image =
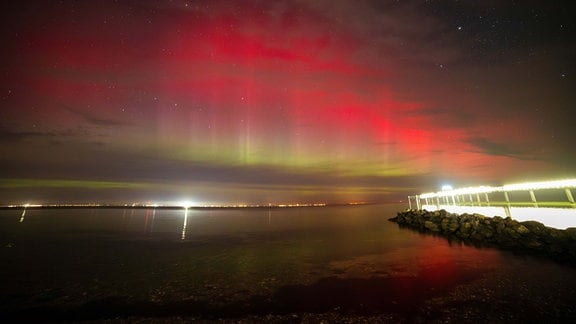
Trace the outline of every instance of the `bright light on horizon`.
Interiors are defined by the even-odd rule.
[[[180,206],[186,209],[187,209],[193,206],[194,204],[190,201],[186,200],[184,201],[180,201],[178,204],[178,206]]]

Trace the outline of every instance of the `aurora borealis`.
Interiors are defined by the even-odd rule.
[[[576,176],[575,117],[576,29],[567,1],[353,1],[338,0],[156,1],[36,1],[2,3],[2,51],[0,100],[0,203],[32,201],[137,201],[189,199],[200,202],[300,202],[396,201],[416,192],[437,190],[443,182],[462,186]]]

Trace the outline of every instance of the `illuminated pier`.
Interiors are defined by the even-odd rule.
[[[576,207],[573,190],[576,188],[576,179],[570,179],[566,180],[562,180],[513,184],[496,187],[488,186],[468,187],[421,194],[420,195],[408,196],[409,208],[422,209],[422,205],[434,205],[438,207],[442,205],[463,206],[509,206],[552,207]],[[556,190],[563,193],[563,200],[545,200],[539,201],[537,192]],[[515,201],[511,200],[510,196],[512,192],[528,192],[530,200],[525,200]],[[502,195],[503,199],[494,199],[494,195],[498,193]]]
[[[421,194],[408,197],[410,209],[426,210],[430,211],[443,209],[457,214],[470,213],[477,213],[489,216],[499,215],[513,218],[519,221],[536,220],[548,226],[560,229],[571,227],[576,227],[576,204],[574,198],[576,187],[576,179],[513,184],[496,187],[488,186],[468,187]]]

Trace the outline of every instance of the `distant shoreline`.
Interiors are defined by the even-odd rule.
[[[21,210],[26,209],[30,210],[41,209],[147,209],[170,210],[212,210],[235,209],[261,209],[312,208],[327,207],[350,206],[356,206],[375,205],[375,203],[355,203],[323,204],[289,204],[267,205],[223,205],[219,206],[215,205],[201,206],[192,206],[188,207],[175,205],[162,205],[158,206],[146,205],[117,205],[113,204],[99,205],[78,204],[54,205],[8,205],[0,206],[0,210]]]

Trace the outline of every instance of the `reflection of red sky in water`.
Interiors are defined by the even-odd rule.
[[[457,280],[461,277],[466,277],[468,271],[476,269],[483,271],[489,270],[497,267],[500,262],[501,256],[501,252],[491,248],[481,249],[457,243],[449,244],[446,239],[438,238],[430,238],[431,244],[415,251],[415,262],[419,264],[419,275],[433,281],[440,286]]]
[[[460,286],[469,284],[484,277],[484,275],[498,267],[501,261],[499,251],[488,249],[478,249],[471,247],[450,245],[443,239],[426,236],[412,239],[418,241],[418,246],[404,247],[389,253],[364,256],[334,262],[330,268],[337,270],[338,275],[323,277],[310,285],[299,285],[284,287],[276,295],[283,304],[300,311],[326,311],[338,308],[339,310],[388,311],[399,313],[409,313],[424,306],[426,302],[434,298],[448,296]]]

